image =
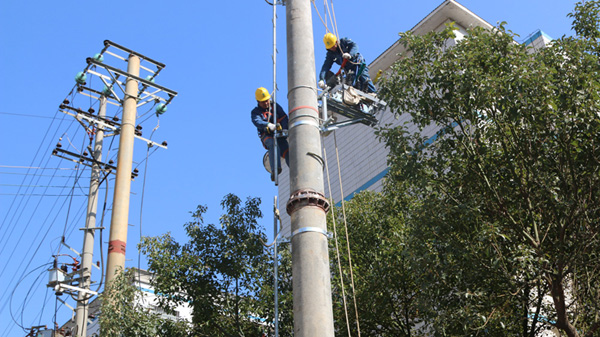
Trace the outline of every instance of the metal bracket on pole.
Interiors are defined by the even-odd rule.
[[[65,246],[70,250],[72,251],[77,255],[81,257],[81,254],[76,250],[67,244],[66,243],[64,240],[64,236],[61,242],[61,244]]]
[[[325,235],[328,239],[332,239],[333,238],[333,234],[322,229],[317,227],[303,227],[298,229],[293,232],[291,238],[298,234],[309,232],[316,232]]]
[[[66,289],[73,290],[75,291],[94,295],[98,296],[98,292],[87,289],[83,289],[78,287],[72,286],[67,284],[59,283],[54,288],[56,292],[67,292],[63,290]],[[73,311],[74,309],[70,307]]]
[[[75,308],[74,308],[64,301],[59,297],[57,295],[57,299],[66,306],[74,312],[75,310]]]
[[[83,119],[89,122],[108,129],[112,131],[117,131],[121,124],[108,120],[110,119],[100,119],[96,116],[91,115],[86,113],[81,110],[76,109],[71,107],[61,105],[60,109],[66,108],[77,112],[77,114],[72,114],[61,110],[63,113],[79,118]],[[135,134],[134,137],[143,141],[147,143],[149,147],[156,146],[167,150],[167,146],[163,144],[160,144]]]

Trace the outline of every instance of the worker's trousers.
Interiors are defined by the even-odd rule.
[[[287,164],[289,168],[289,148],[287,138],[282,137],[278,137],[277,145],[278,155],[274,155],[274,142],[273,137],[267,137],[263,139],[263,143],[269,152],[269,156],[271,172],[274,172],[274,163],[273,158],[277,158],[277,166],[281,171],[281,162],[280,157],[284,157]]]

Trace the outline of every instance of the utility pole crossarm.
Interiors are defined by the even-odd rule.
[[[106,70],[134,80],[146,86],[162,90],[171,96],[169,102],[173,97],[177,96],[177,92],[162,86],[156,84],[152,82],[135,75],[122,70],[103,63],[96,60],[92,58],[87,58],[86,61],[89,65],[93,65],[104,68]]]

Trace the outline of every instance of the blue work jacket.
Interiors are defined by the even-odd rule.
[[[319,80],[324,80],[327,72],[330,70],[334,62],[339,65],[341,65],[343,61],[342,53],[349,53],[352,57],[350,61],[357,63],[361,57],[358,50],[358,45],[349,38],[340,38],[339,41],[339,48],[334,51],[327,50],[326,57],[321,69],[319,76]],[[345,69],[351,69],[351,67],[355,67],[357,66],[351,63],[347,63]]]
[[[264,143],[264,138],[272,137],[272,133],[267,132],[267,123],[273,123],[272,109],[264,109],[257,105],[251,112],[251,118],[254,125],[256,126],[259,136]],[[281,125],[282,129],[288,129],[288,124],[289,120],[287,115],[283,109],[279,104],[276,104],[277,118],[277,122]]]

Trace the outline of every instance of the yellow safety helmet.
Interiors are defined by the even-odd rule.
[[[334,34],[330,33],[326,33],[324,36],[323,40],[327,50],[328,49],[332,48],[335,45],[337,41],[337,37]]]
[[[270,94],[267,89],[263,87],[259,87],[256,91],[255,94],[256,100],[260,102],[262,102],[270,99],[271,98]]]

